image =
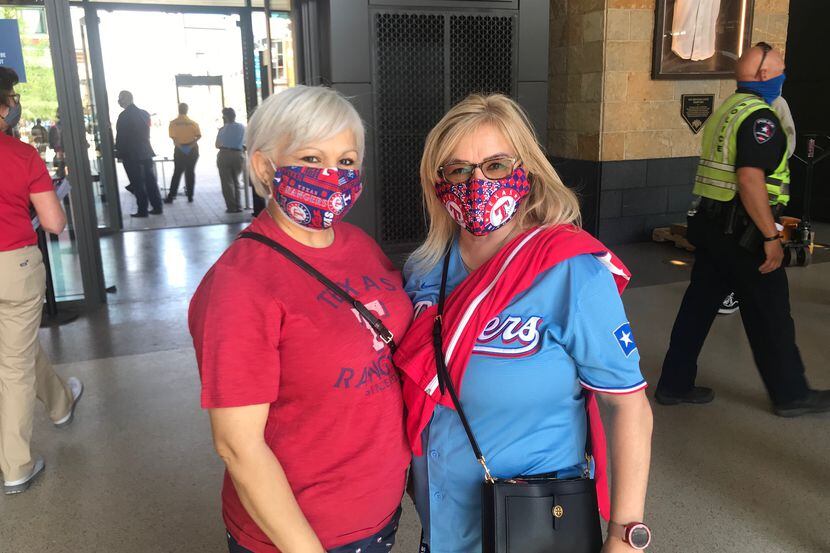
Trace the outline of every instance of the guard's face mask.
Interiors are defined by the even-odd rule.
[[[775,99],[781,95],[782,89],[786,76],[783,74],[765,81],[739,81],[737,86],[751,90],[761,96],[770,105]]]
[[[16,126],[20,120],[22,112],[22,107],[20,103],[15,103],[15,105],[10,107],[7,115],[3,119],[5,124],[8,125],[8,128],[12,128]]]

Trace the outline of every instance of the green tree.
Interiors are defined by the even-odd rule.
[[[45,120],[54,120],[58,107],[56,88],[50,54],[48,37],[34,32],[26,28],[26,23],[23,18],[22,9],[8,6],[0,8],[3,19],[17,19],[20,31],[27,82],[21,83],[15,87],[17,92],[21,94],[23,111],[21,116],[28,121],[33,121],[38,118]]]

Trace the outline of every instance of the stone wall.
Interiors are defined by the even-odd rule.
[[[558,156],[571,159],[599,160],[602,104],[602,86],[604,67],[605,0],[551,0],[550,59],[549,151]]]

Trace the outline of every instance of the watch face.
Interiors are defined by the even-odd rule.
[[[634,548],[643,549],[649,545],[651,538],[650,531],[643,525],[639,525],[631,528],[629,535],[629,542]]]

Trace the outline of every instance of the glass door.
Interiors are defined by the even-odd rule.
[[[16,22],[22,48],[24,69],[25,80],[14,88],[20,94],[23,111],[21,120],[15,131],[19,139],[35,147],[46,165],[57,188],[67,174],[62,113],[59,107],[45,9],[42,4],[28,4],[0,5],[0,19]],[[70,194],[61,198],[67,217],[67,227],[58,235],[46,234],[46,252],[51,270],[55,296],[58,301],[84,299],[84,293],[75,213]]]
[[[99,21],[95,8],[90,6],[82,7],[71,6],[70,10],[77,61],[85,131],[88,146],[87,151],[93,183],[93,193],[98,230],[103,233],[118,231],[123,227],[114,157],[112,132],[110,121],[98,25]]]

